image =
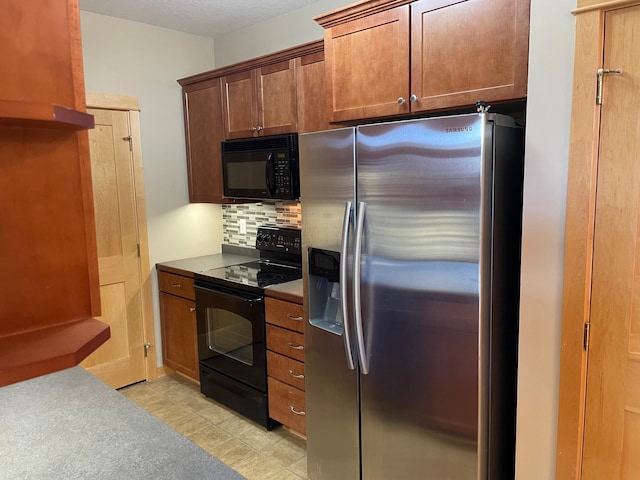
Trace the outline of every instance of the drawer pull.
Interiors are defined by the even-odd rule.
[[[287,316],[290,320],[297,321],[302,321],[303,319],[303,317],[297,316],[292,316],[292,315],[288,313]]]
[[[190,307],[190,312],[195,312],[196,310],[196,308],[194,307]]]
[[[305,378],[304,374],[298,375],[294,374],[292,370],[290,368],[289,372],[290,376],[297,379],[303,379]]]
[[[290,342],[288,342],[288,346],[293,349],[301,351],[304,350],[304,346],[299,345],[295,345]]]
[[[172,283],[171,286],[175,288],[182,288],[182,285],[178,283]]]
[[[306,415],[305,411],[296,411],[293,406],[290,406],[290,409],[293,414],[301,416],[305,416]]]

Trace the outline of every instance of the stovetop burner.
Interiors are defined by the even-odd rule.
[[[300,229],[264,226],[259,228],[256,240],[256,249],[260,250],[261,258],[251,262],[209,270],[196,275],[197,279],[209,281],[233,287],[238,287],[250,290],[261,290],[269,286],[296,280],[302,278],[301,260]]]

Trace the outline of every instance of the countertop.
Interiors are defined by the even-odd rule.
[[[107,480],[134,479],[192,479],[243,480],[242,476],[80,367],[76,367],[0,388],[0,442],[2,454],[1,479],[38,480],[43,479],[60,480],[84,479]]]
[[[303,283],[302,278],[298,280],[292,281],[280,284],[272,285],[265,288],[265,294],[270,297],[299,304],[303,304]]]
[[[166,262],[157,263],[156,269],[190,277],[193,277],[195,273],[201,273],[211,269],[246,263],[253,261],[260,256],[258,250],[239,248],[231,249],[223,247],[223,253],[189,258]],[[265,288],[265,295],[271,297],[295,303],[302,304],[303,300],[303,292],[302,279],[270,286]]]

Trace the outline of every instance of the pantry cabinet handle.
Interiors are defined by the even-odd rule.
[[[295,345],[290,342],[288,342],[288,346],[293,349],[302,351],[303,349],[304,351],[304,346]]]
[[[303,379],[305,378],[304,374],[298,375],[294,374],[292,370],[290,368],[289,372],[290,376],[297,379]]]
[[[297,316],[292,316],[291,314],[287,314],[287,316],[290,320],[297,321],[302,321],[303,319],[303,317]]]
[[[306,412],[304,411],[296,411],[293,406],[290,406],[290,409],[293,414],[301,416],[305,416],[306,414]]]

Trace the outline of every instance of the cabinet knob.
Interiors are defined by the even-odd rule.
[[[413,94],[410,97],[409,101],[413,103],[417,102],[418,98],[417,95]]]
[[[397,99],[397,103],[401,105],[405,103],[405,99],[403,97],[400,97]]]
[[[255,127],[251,127],[251,131],[255,132],[256,130],[257,132],[257,127],[253,126]]]
[[[190,307],[190,312],[195,312],[196,310],[196,308],[194,307]]]
[[[257,126],[256,129],[258,132],[262,131],[263,129],[263,127],[261,126]]]

